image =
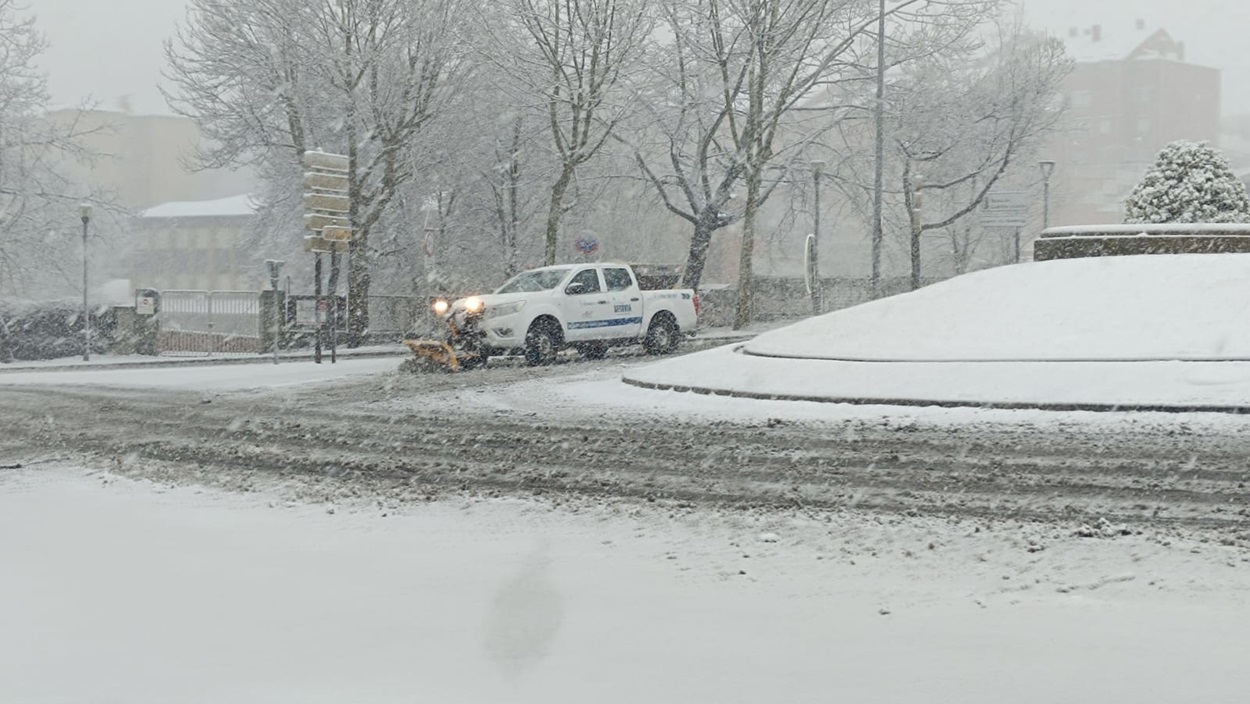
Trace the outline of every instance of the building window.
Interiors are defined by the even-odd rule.
[[[1138,103],[1150,103],[1153,99],[1153,90],[1151,86],[1138,86],[1133,88],[1131,92],[1133,100]]]
[[[1104,117],[1099,120],[1098,126],[1098,130],[1100,134],[1106,135],[1111,133],[1113,124],[1112,119],[1108,117]]]
[[[1092,106],[1093,102],[1093,95],[1091,91],[1087,90],[1079,90],[1074,92],[1071,97],[1072,107],[1080,109]]]
[[[1137,123],[1137,131],[1140,136],[1150,132],[1152,124],[1151,119],[1143,116],[1138,118]]]

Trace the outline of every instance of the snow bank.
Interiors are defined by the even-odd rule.
[[[1052,261],[1009,266],[973,273],[909,293],[817,317],[759,336],[744,347],[749,354],[797,358],[918,361],[985,360],[1250,360],[1250,254],[1155,255]]]
[[[1067,410],[1108,410],[1123,408],[1164,410],[1223,411],[1250,408],[1250,362],[853,362],[756,356],[742,353],[739,346],[727,346],[626,371],[622,377],[631,384],[665,390],[699,390],[755,398],[905,405],[950,405]]]
[[[830,522],[779,517],[728,519],[592,509],[576,516],[520,502],[444,504],[404,509],[298,506],[268,495],[235,496],[190,489],[167,489],[62,469],[0,473],[0,604],[0,702],[58,702],[334,704],[666,702],[918,702],[1039,704],[1066,701],[1241,701],[1247,684],[1244,625],[1250,617],[1242,557],[1232,549],[1177,540],[1169,547],[1142,536],[1088,540],[1047,526],[956,526],[930,520],[831,515]]]

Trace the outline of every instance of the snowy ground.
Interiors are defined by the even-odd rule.
[[[0,661],[0,700],[7,702],[245,703],[438,702],[821,702],[834,701],[991,703],[1241,701],[1250,678],[1243,664],[1250,642],[1243,625],[1250,616],[1250,565],[1243,550],[1147,537],[1079,538],[1051,527],[1000,522],[893,519],[842,512],[814,518],[783,513],[731,514],[587,505],[564,511],[525,501],[461,501],[382,509],[364,502],[333,507],[288,502],[275,490],[245,496],[140,483],[68,468],[0,472]]]
[[[753,354],[811,359],[890,361],[1135,360],[1250,360],[1250,329],[1243,322],[1250,311],[1250,254],[1150,255],[1052,261],[1000,267],[965,275],[905,294],[808,319],[794,325],[762,334],[745,346]]]
[[[1250,429],[1238,416],[885,407],[717,397],[638,388],[620,382],[621,375],[702,374],[719,383],[781,383],[809,391],[828,377],[779,368],[755,378],[727,366],[743,356],[724,348],[661,362],[622,357],[533,369],[511,364],[467,374],[398,374],[396,358],[194,368],[13,372],[0,375],[0,670],[0,702],[51,704],[438,702],[813,702],[986,703],[1242,701],[1249,679],[1245,623],[1250,616]],[[1144,364],[1126,368],[1183,370],[1176,385],[1240,393],[1244,364]],[[1044,391],[1053,380],[1032,372],[984,376],[937,364],[954,382]],[[1126,382],[1114,373],[1084,378],[1084,387],[1106,391]],[[756,357],[767,364],[840,364]],[[849,383],[899,383],[887,373]]]
[[[1134,409],[1250,411],[1250,333],[1243,320],[1250,309],[1250,255],[1162,255],[1054,261],[1002,267],[962,276],[912,292],[812,318],[761,334],[746,342],[625,371],[625,379],[644,388],[728,394],[746,397],[899,405],[953,405],[1080,410]]]

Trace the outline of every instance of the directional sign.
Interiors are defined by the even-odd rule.
[[[304,250],[307,252],[345,252],[349,251],[350,241],[340,241],[328,240],[318,235],[310,235],[304,237]]]
[[[995,227],[1016,228],[1028,226],[1030,218],[1030,213],[1034,198],[1033,194],[1028,191],[991,191],[986,197],[983,211],[981,215],[981,224],[985,227]]]
[[[322,238],[328,241],[337,242],[349,242],[352,240],[353,232],[351,228],[345,227],[330,226],[322,229]]]
[[[350,228],[350,224],[347,219],[330,214],[318,213],[309,213],[304,216],[305,228],[319,232],[328,227]]]
[[[350,189],[346,171],[339,172],[317,171],[308,171],[303,174],[303,185],[306,191],[320,191],[345,193]]]
[[[346,194],[331,192],[314,191],[305,193],[303,197],[306,211],[321,211],[331,213],[348,213],[350,209],[350,200]]]
[[[302,161],[305,167],[322,170],[346,172],[349,168],[349,158],[344,155],[327,153],[318,150],[304,151]]]

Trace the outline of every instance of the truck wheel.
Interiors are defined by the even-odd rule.
[[[577,350],[582,357],[592,360],[599,360],[605,358],[608,350],[608,345],[601,343],[585,343],[577,346]]]
[[[530,366],[545,366],[554,362],[558,351],[557,334],[550,323],[538,321],[531,327],[526,336],[526,342],[524,352],[525,359]]]
[[[462,357],[458,361],[460,369],[467,371],[475,369],[485,368],[487,365],[487,357],[483,354],[473,355]]]
[[[671,353],[676,350],[679,339],[679,331],[673,319],[667,315],[658,315],[651,323],[644,339],[644,347],[649,354],[656,355],[662,355]]]

